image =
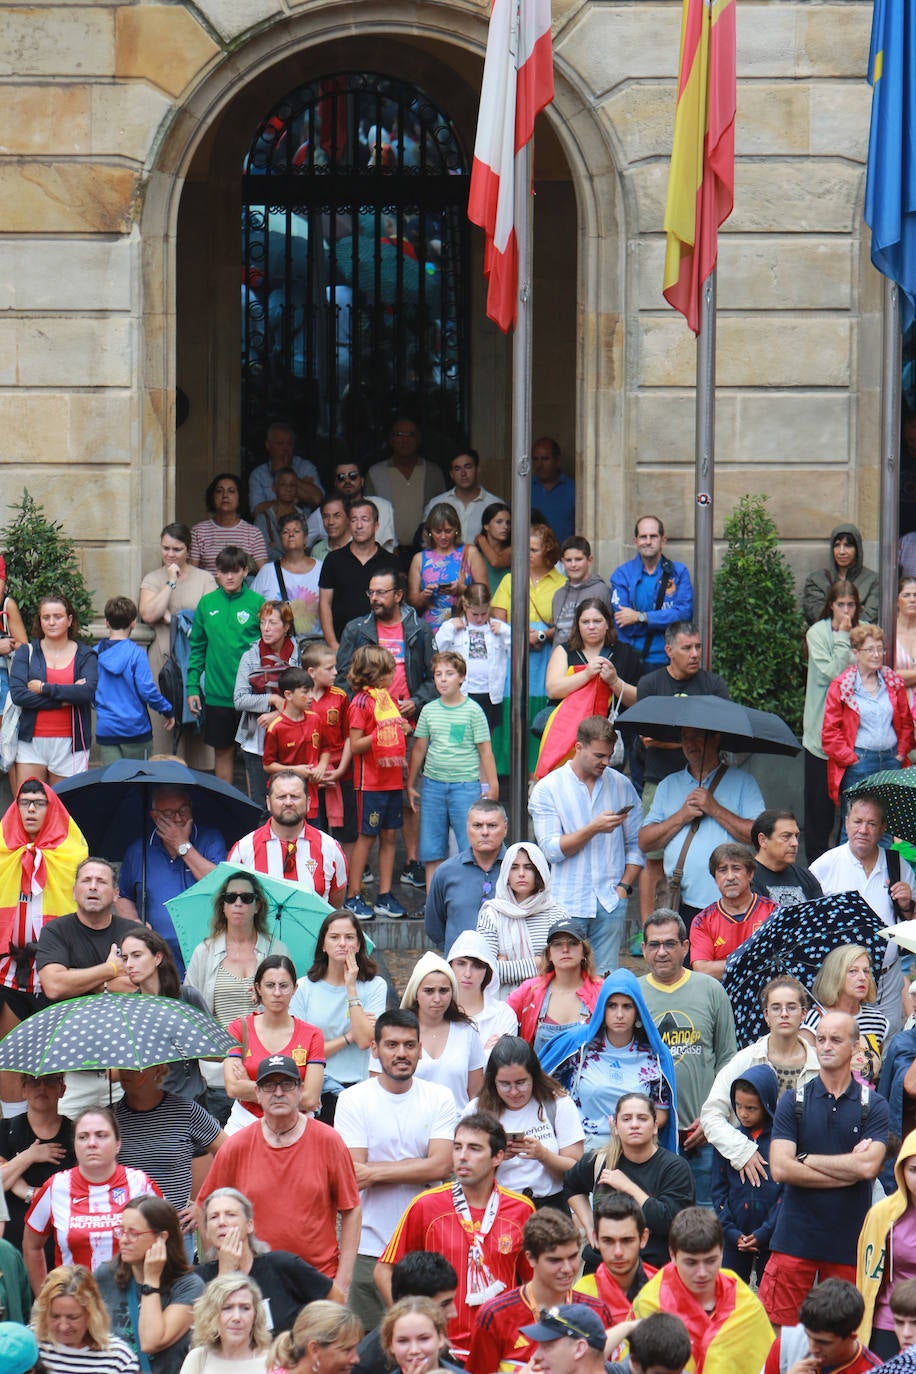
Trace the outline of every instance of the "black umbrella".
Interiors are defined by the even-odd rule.
[[[764,985],[778,975],[791,974],[810,990],[814,978],[827,955],[840,944],[859,944],[868,951],[873,969],[881,969],[887,946],[879,933],[883,928],[880,918],[857,892],[849,891],[822,897],[789,907],[778,908],[753,935],[728,957],[722,982],[733,1009],[740,1049],[767,1033],[758,995]]]
[[[209,774],[193,770],[178,762],[165,761],[157,762],[120,759],[101,769],[94,769],[60,781],[54,788],[85,837],[91,854],[115,860],[121,860],[131,842],[148,834],[152,792],[156,787],[167,786],[186,790],[190,795],[195,823],[213,827],[221,833],[228,849],[240,837],[258,826],[262,808],[237,789]],[[142,862],[140,916],[146,920],[146,879],[147,847],[142,846]]]
[[[773,713],[751,708],[714,695],[698,694],[669,697],[650,696],[638,701],[619,716],[616,723],[619,728],[637,730],[656,739],[673,743],[679,742],[683,727],[717,732],[721,735],[720,748],[733,752],[747,752],[794,756],[800,752],[801,744],[783,720]]]
[[[91,853],[111,859],[121,859],[131,841],[148,833],[152,791],[157,787],[167,786],[187,791],[191,798],[195,823],[219,829],[228,847],[259,824],[262,808],[236,788],[210,775],[171,761],[153,762],[121,759],[101,769],[94,769],[60,781],[54,788],[85,837]]]
[[[105,993],[58,1002],[40,1011],[18,1025],[0,1044],[0,1069],[14,1070],[36,1076],[79,1070],[142,1069],[153,1065],[193,1059],[223,1059],[236,1043],[211,1016],[178,999],[138,994]]]

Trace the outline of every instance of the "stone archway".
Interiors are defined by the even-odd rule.
[[[239,166],[254,112],[263,113],[282,81],[327,69],[331,60],[359,63],[362,48],[378,56],[380,35],[397,63],[448,79],[472,137],[486,31],[486,9],[470,0],[440,7],[429,17],[405,0],[365,6],[356,31],[338,0],[314,0],[306,12],[264,26],[223,60],[214,61],[161,134],[147,179],[141,221],[143,275],[141,413],[141,494],[143,558],[148,561],[162,521],[174,514],[178,457],[185,444],[175,437],[173,403],[180,324],[178,307],[206,312],[213,303],[194,276],[194,256],[182,263],[179,251],[181,220],[197,200],[198,225],[206,224],[217,237],[239,224],[229,182],[199,175],[215,163]],[[537,136],[544,174],[539,210],[553,200],[557,232],[550,243],[536,243],[536,287],[542,293],[567,272],[569,316],[564,338],[556,310],[535,344],[541,411],[535,413],[535,431],[558,432],[568,454],[575,453],[580,493],[581,527],[601,546],[618,548],[624,515],[622,492],[625,457],[623,387],[624,204],[608,130],[568,71],[557,62],[557,98]],[[190,423],[206,418],[190,444],[201,468],[183,488],[184,506],[205,470],[236,465],[239,421],[224,381],[237,367],[236,337],[231,328],[214,328],[194,353],[197,369]],[[510,344],[493,329],[478,334],[473,384],[491,452],[507,450]],[[200,259],[212,258],[226,302],[239,299],[229,255],[212,252],[212,237],[200,233],[195,240]],[[552,396],[552,383],[568,368],[565,432],[563,403]],[[483,301],[478,246],[471,276]],[[184,280],[193,283],[190,300],[183,292]]]

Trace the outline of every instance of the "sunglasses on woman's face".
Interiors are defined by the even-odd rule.
[[[250,891],[230,891],[225,894],[223,900],[224,904],[232,904],[236,902],[240,902],[246,906],[250,906],[254,904],[256,900],[256,895]]]

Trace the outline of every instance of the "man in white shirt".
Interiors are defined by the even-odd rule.
[[[582,920],[588,920],[587,930],[599,974],[615,970],[626,917],[626,904],[644,861],[636,839],[643,819],[639,796],[627,778],[609,767],[617,732],[606,718],[594,715],[583,720],[577,730],[574,758],[536,783],[528,802],[537,842],[552,865],[552,893],[555,901]]]
[[[381,1069],[380,1075],[350,1086],[339,1095],[334,1124],[349,1150],[355,1166],[362,1207],[362,1228],[348,1303],[367,1331],[377,1325],[386,1309],[373,1279],[373,1271],[405,1208],[425,1187],[448,1178],[452,1168],[452,1145],[456,1112],[453,1096],[446,1087],[414,1077],[421,1053],[418,1019],[411,1010],[384,1011],[375,1023],[373,1049]]]
[[[896,854],[891,861],[895,866],[899,861],[899,878],[889,872],[888,851],[880,847],[879,841],[886,828],[886,814],[882,804],[875,796],[863,795],[853,800],[847,812],[846,823],[847,842],[819,856],[810,866],[810,871],[820,883],[825,895],[849,891],[857,891],[887,927],[913,915],[913,871],[908,863]],[[889,1022],[889,1036],[901,1029],[903,1018],[902,995],[904,980],[897,944],[888,942],[882,970],[878,980],[878,1007]]]
[[[443,494],[433,497],[426,505],[422,515],[426,519],[434,505],[445,502],[453,506],[460,519],[462,544],[472,543],[480,533],[483,512],[488,505],[502,499],[483,487],[479,481],[479,455],[475,449],[466,449],[457,455],[450,464],[449,475],[454,485]]]

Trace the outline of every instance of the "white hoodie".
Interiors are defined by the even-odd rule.
[[[498,962],[494,957],[487,942],[478,931],[463,931],[453,943],[447,955],[447,963],[459,957],[472,958],[487,965],[491,969],[492,976],[484,991],[484,1007],[482,1013],[474,1014],[473,1018],[485,1049],[488,1053],[496,1039],[505,1034],[518,1035],[518,1021],[512,1009],[499,999],[500,979]]]

